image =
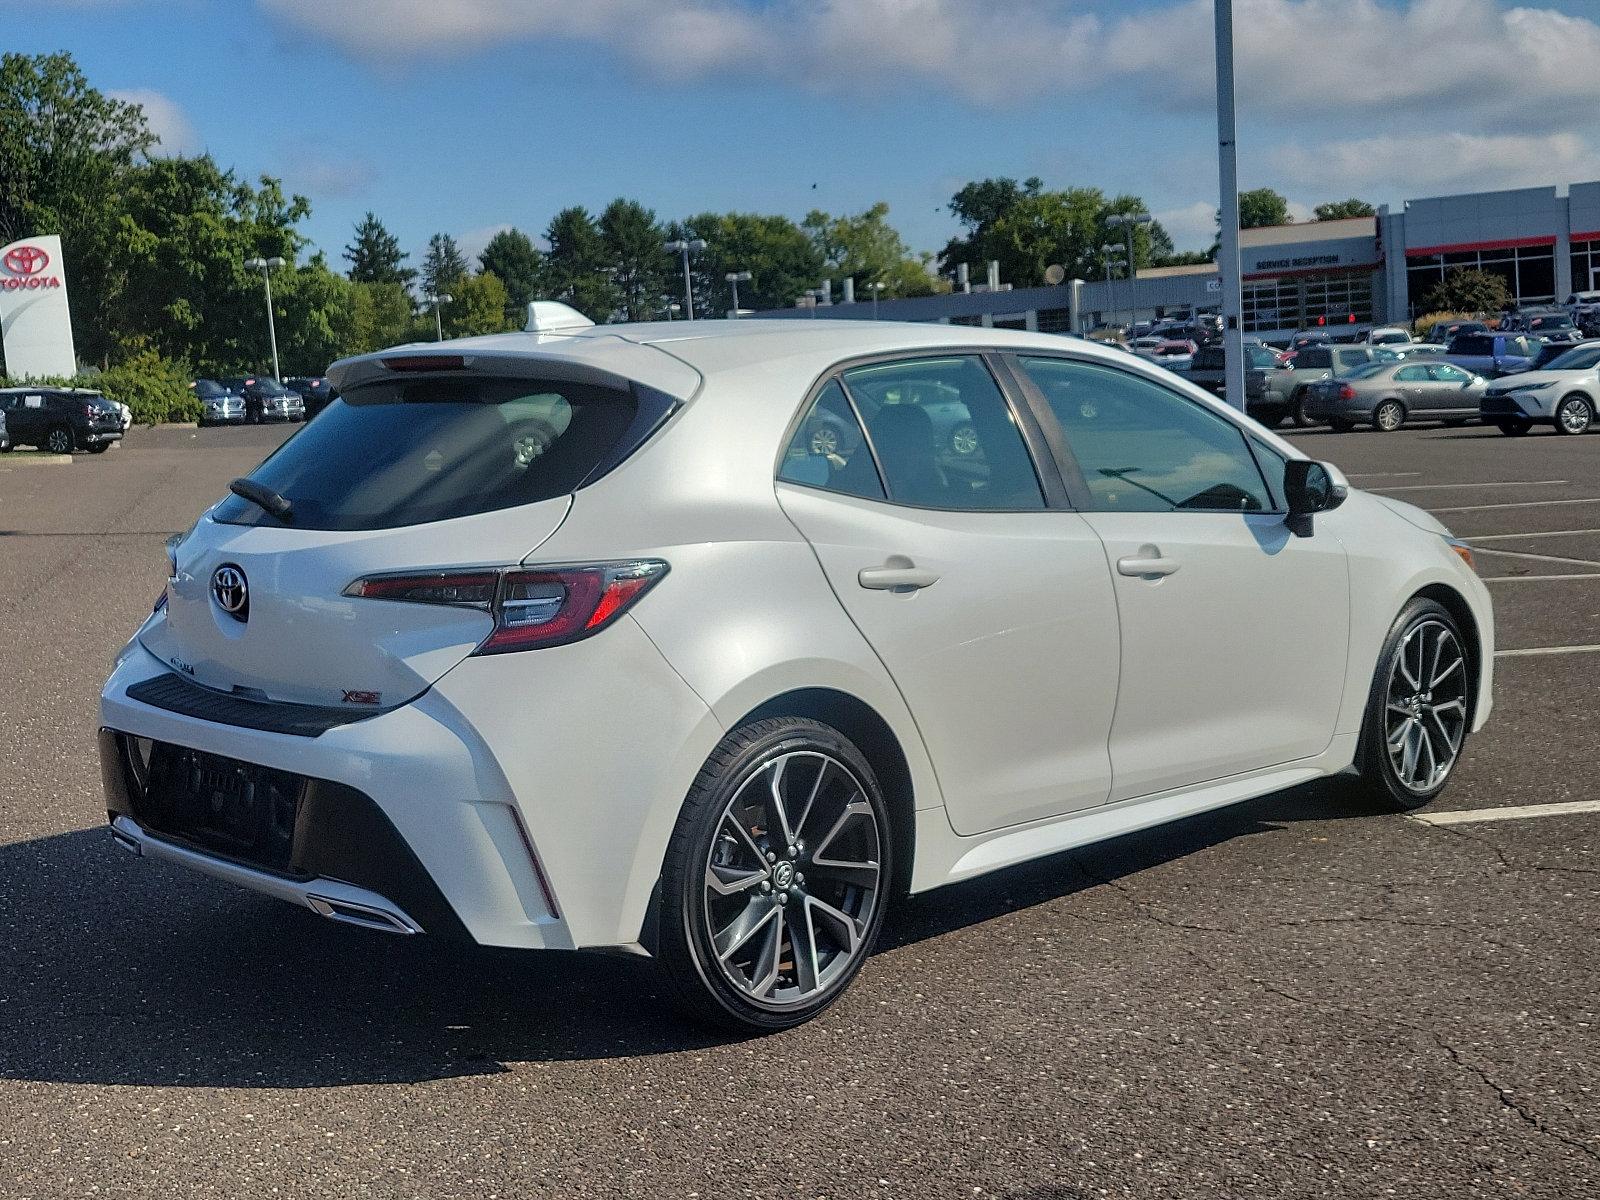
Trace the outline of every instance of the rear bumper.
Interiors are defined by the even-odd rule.
[[[137,827],[115,826],[123,845],[141,841],[155,855],[318,910],[315,900],[341,900],[397,915],[429,933],[456,924],[479,944],[525,948],[637,947],[673,825],[692,780],[721,733],[709,710],[668,665],[632,618],[624,618],[598,638],[523,654],[467,659],[414,701],[378,716],[309,736],[235,726],[139,702],[127,689],[169,672],[167,665],[133,641],[102,693],[100,723],[108,733],[145,738],[303,777],[332,800],[313,840],[303,844],[297,819],[294,870],[276,872],[237,862],[149,827],[107,779],[107,810]],[[428,888],[393,886],[368,862],[351,869],[327,843],[342,828],[361,824],[363,802],[393,831],[399,851],[386,859],[413,857]],[[317,878],[341,880],[378,897],[331,896]],[[411,897],[436,889],[445,918]]]

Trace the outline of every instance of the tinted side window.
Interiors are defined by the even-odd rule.
[[[1250,447],[1254,453],[1258,464],[1272,490],[1275,506],[1281,509],[1286,507],[1284,479],[1288,459],[1279,452],[1258,439],[1250,438]]]
[[[1492,355],[1494,351],[1494,339],[1488,336],[1463,334],[1457,336],[1450,344],[1449,351],[1458,354],[1472,356],[1481,356]]]
[[[844,382],[861,413],[891,501],[923,507],[962,510],[1027,510],[1044,508],[1044,498],[1030,456],[1006,400],[982,360],[976,356],[961,355],[866,365],[843,372]]]
[[[786,450],[779,472],[779,479],[870,499],[885,499],[885,494],[858,420],[838,382],[830,381],[823,389],[805,416]]]
[[[1041,390],[1060,424],[1087,484],[1094,511],[1160,512],[1180,510],[1265,511],[1274,507],[1267,486],[1238,426],[1196,403],[1134,375],[1098,365],[1056,359],[1024,358],[1020,363]]]
[[[1297,355],[1295,361],[1296,367],[1311,368],[1330,368],[1332,364],[1331,352],[1324,348],[1306,348]]]
[[[1395,372],[1393,379],[1398,382],[1422,382],[1428,379],[1427,368],[1421,365],[1415,365],[1402,368]]]

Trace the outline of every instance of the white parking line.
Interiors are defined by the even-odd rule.
[[[1568,480],[1539,480],[1537,481],[1510,481],[1462,482],[1416,485],[1383,486],[1370,488],[1365,490],[1384,493],[1407,491],[1470,488],[1555,486],[1569,484]]]
[[[1403,471],[1401,472],[1346,473],[1346,479],[1371,478],[1416,477],[1423,473],[1416,471]]]
[[[1502,658],[1589,653],[1600,653],[1600,643],[1594,644],[1581,644],[1557,646],[1505,649],[1496,651],[1495,658]]]
[[[1464,539],[1474,543],[1495,540],[1512,540],[1526,538],[1543,538],[1574,535],[1600,534],[1600,528],[1562,530],[1510,533],[1471,536]]]
[[[1476,553],[1536,561],[1595,567],[1600,570],[1600,561],[1545,555],[1528,552],[1508,551],[1489,547],[1473,546]]]
[[[1435,812],[1421,812],[1409,814],[1411,820],[1428,825],[1441,826],[1554,816],[1600,813],[1600,800],[1588,800],[1472,810],[1458,810]]]
[[[1546,501],[1516,502],[1438,508],[1428,510],[1436,514],[1468,512],[1498,509],[1507,509],[1600,503],[1600,498],[1584,498],[1580,499],[1561,499]]]

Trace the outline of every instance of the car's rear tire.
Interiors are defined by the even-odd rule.
[[[86,447],[87,451],[92,454],[100,454],[104,453],[110,449],[111,443],[107,442],[101,442],[90,445]]]
[[[1366,796],[1389,809],[1409,810],[1430,802],[1447,784],[1469,732],[1477,672],[1470,645],[1455,617],[1437,601],[1420,597],[1411,601],[1393,623],[1380,654],[1368,699],[1356,762]]]
[[[1405,422],[1406,414],[1404,406],[1397,400],[1386,400],[1377,405],[1373,412],[1372,420],[1373,428],[1381,432],[1393,432],[1399,430]]]
[[[65,425],[59,425],[52,428],[47,432],[43,448],[53,454],[71,454],[75,447],[75,439],[72,429]]]
[[[1495,422],[1501,433],[1507,436],[1523,436],[1530,432],[1531,423],[1524,420],[1508,419]]]
[[[1306,411],[1307,389],[1302,388],[1295,392],[1292,402],[1292,416],[1294,425],[1299,428],[1308,428],[1316,425],[1320,422]]]
[[[892,820],[871,765],[850,741],[829,726],[805,718],[785,717],[753,722],[728,734],[704,765],[686,799],[667,851],[661,883],[658,957],[675,1001],[696,1020],[746,1031],[769,1032],[793,1027],[817,1015],[844,991],[872,950],[882,924],[893,876]]]
[[[1593,427],[1595,415],[1593,406],[1587,397],[1580,395],[1572,395],[1563,398],[1558,404],[1555,413],[1555,428],[1558,433],[1571,436],[1587,433]]]

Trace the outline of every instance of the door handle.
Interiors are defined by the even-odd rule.
[[[858,574],[858,584],[865,589],[909,592],[932,586],[939,578],[938,574],[930,570],[918,568],[903,556],[895,556],[882,566],[861,569]]]
[[[1161,556],[1156,547],[1146,546],[1136,555],[1122,557],[1117,560],[1117,568],[1120,574],[1125,576],[1154,579],[1171,575],[1178,571],[1181,565],[1178,560]]]

